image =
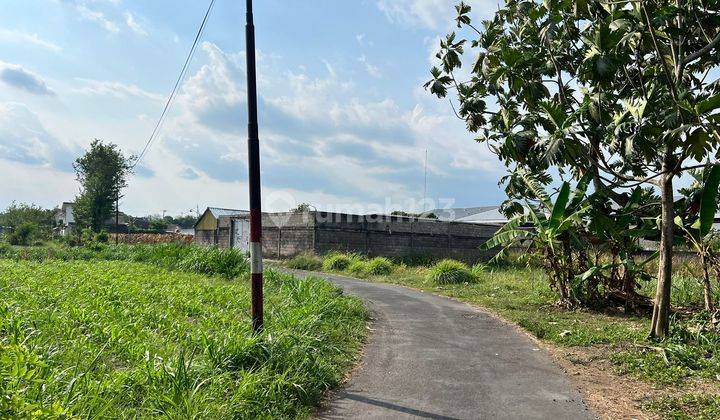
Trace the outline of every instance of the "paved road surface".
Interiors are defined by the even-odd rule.
[[[372,312],[372,330],[359,368],[354,372],[345,388],[337,392],[327,409],[318,415],[322,419],[393,418],[470,419],[587,419],[595,417],[586,407],[579,394],[545,352],[539,349],[534,342],[511,326],[466,304],[449,299],[393,285],[370,283],[341,276],[313,273],[339,285],[346,293],[364,299]],[[304,276],[306,272],[292,271],[295,275]]]

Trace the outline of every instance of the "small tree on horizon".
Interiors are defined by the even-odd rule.
[[[112,143],[104,143],[96,138],[83,156],[77,159],[73,165],[76,172],[76,178],[80,185],[80,194],[76,197],[74,209],[74,217],[79,227],[89,228],[96,232],[101,232],[106,221],[110,218],[115,207],[116,200],[123,197],[121,193],[122,189],[127,187],[127,178],[132,170],[131,163],[133,156],[126,158],[120,150],[118,146]]]

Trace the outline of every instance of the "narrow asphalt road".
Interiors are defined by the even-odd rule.
[[[329,403],[329,407],[317,415],[322,419],[392,418],[473,419],[590,419],[595,417],[586,407],[581,397],[550,357],[531,340],[511,326],[486,313],[460,302],[394,285],[374,283],[333,275],[289,270],[301,277],[310,274],[324,278],[342,288],[345,293],[362,298],[367,302],[373,318],[372,330],[360,364],[344,388],[338,391]]]

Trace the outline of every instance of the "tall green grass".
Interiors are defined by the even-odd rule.
[[[322,268],[322,259],[313,253],[306,252],[298,255],[290,259],[287,263],[287,267],[294,269],[312,271],[317,270]]]
[[[17,261],[0,259],[0,418],[58,417],[103,418],[293,418],[307,416],[326,390],[339,384],[357,352],[365,330],[365,312],[360,301],[341,295],[334,287],[318,279],[298,279],[271,271],[266,273],[266,329],[260,336],[252,333],[248,312],[249,294],[247,282],[234,282],[125,261]],[[164,253],[154,254],[144,254],[152,261]]]
[[[356,254],[352,254],[340,253],[333,252],[324,256],[323,260],[322,269],[329,271],[343,271],[347,269],[355,262],[359,261],[360,257]]]
[[[50,244],[40,247],[22,247],[0,246],[0,258],[41,261],[52,259],[67,260],[114,260],[140,262],[155,265],[171,270],[180,270],[209,275],[215,275],[231,279],[244,275],[249,271],[249,265],[247,259],[243,253],[236,249],[208,247],[180,244],[126,245],[128,244],[110,245],[96,243],[85,246],[71,247],[58,244]]]
[[[475,282],[477,279],[476,274],[464,263],[450,259],[444,259],[429,268],[427,276],[428,280],[436,284],[447,284],[470,283]]]

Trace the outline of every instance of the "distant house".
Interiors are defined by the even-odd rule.
[[[236,216],[248,215],[250,212],[243,210],[213,207],[207,207],[194,226],[195,243],[202,245],[220,245],[226,243],[230,243],[230,238],[234,236],[230,234],[233,227],[231,221],[231,217]]]
[[[63,202],[62,204],[55,214],[54,219],[56,227],[56,231],[63,236],[69,236],[73,231],[75,227],[75,222],[73,214],[73,209],[74,203],[70,202]]]
[[[73,211],[74,207],[74,202],[63,202],[53,217],[56,225],[55,232],[63,236],[69,236],[75,231],[76,225]],[[119,213],[117,231],[121,233],[127,233],[129,230],[127,221],[128,217],[123,212]],[[114,212],[113,215],[105,221],[105,230],[112,233],[116,233],[116,222]]]
[[[479,207],[441,209],[436,209],[425,212],[423,215],[429,215],[433,214],[441,221],[453,221],[473,223],[499,225],[503,225],[509,221],[500,211],[500,206],[483,206]]]

